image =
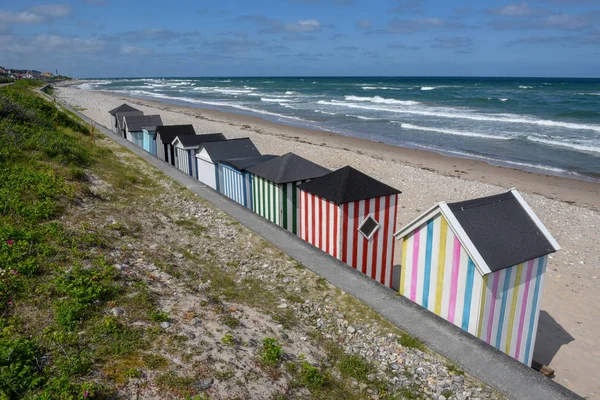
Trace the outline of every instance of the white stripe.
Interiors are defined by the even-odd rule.
[[[416,302],[420,305],[422,305],[424,274],[424,268],[426,255],[427,229],[427,224],[423,224],[420,230],[420,237],[418,257],[417,279],[416,292]]]
[[[471,302],[471,306],[469,320],[468,332],[475,336],[477,335],[479,312],[481,305],[481,299],[483,279],[479,274],[477,270],[474,271],[473,288]]]
[[[388,282],[389,271],[385,272],[387,276],[382,276],[383,272],[383,246],[386,241],[390,242],[394,240],[392,235],[390,240],[383,235],[383,227],[385,220],[383,219],[385,216],[385,197],[381,197],[379,203],[379,219],[377,222],[381,225],[377,232],[378,238],[378,245],[376,251],[377,252],[376,259],[376,279],[380,282],[384,282],[385,286],[391,287],[390,282]],[[392,234],[391,230],[389,233]]]
[[[367,243],[367,263],[366,270],[367,276],[371,277],[373,270],[374,266],[372,260],[374,248],[374,235]],[[369,210],[365,209],[365,217],[371,214],[375,215],[375,207],[376,203],[375,199],[371,199],[369,203]],[[377,281],[378,276],[375,274],[375,278]],[[376,232],[375,235],[376,235],[380,232]]]
[[[429,291],[428,304],[427,308],[434,313],[435,308],[437,281],[438,265],[440,238],[441,220],[441,216],[439,216],[434,219],[433,224],[433,233],[432,248],[431,257],[430,280]]]
[[[441,317],[448,320],[448,315],[450,294],[451,282],[452,268],[452,264],[454,249],[454,241],[455,237],[452,229],[447,229],[446,243],[444,277],[443,293],[441,311]]]
[[[454,321],[456,326],[462,327],[463,311],[464,311],[465,295],[466,282],[467,278],[468,262],[469,258],[467,253],[461,247],[458,278],[457,291],[455,313],[455,317]]]
[[[403,239],[407,241],[406,246],[405,265],[401,266],[405,269],[404,276],[405,274],[404,286],[404,290],[403,292],[405,296],[410,299],[411,295],[412,268],[413,258],[414,235],[416,231],[408,235]]]

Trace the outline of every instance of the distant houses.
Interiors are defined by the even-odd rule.
[[[536,336],[544,278],[549,255],[561,248],[520,194],[514,189],[502,194],[453,203],[440,202],[395,233],[400,191],[349,166],[332,171],[292,153],[280,156],[262,155],[249,138],[228,139],[221,133],[196,134],[193,125],[163,125],[159,115],[146,115],[130,106],[124,104],[110,111],[112,129],[119,135],[234,201],[381,284],[398,292],[415,303],[527,365],[531,365]],[[401,262],[394,266],[395,239],[401,242]]]

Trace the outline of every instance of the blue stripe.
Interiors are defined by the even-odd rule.
[[[502,294],[502,300],[497,332],[496,337],[496,342],[495,347],[500,349],[501,340],[503,331],[503,326],[506,307],[507,300],[508,296],[508,291],[510,280],[511,275],[514,268],[510,268],[505,270],[505,276]]]
[[[533,335],[534,325],[536,317],[536,313],[540,310],[536,306],[538,302],[539,293],[540,289],[540,283],[545,261],[545,256],[539,258],[538,266],[538,270],[536,276],[536,281],[533,299],[531,310],[531,313],[528,331],[528,337],[526,345],[526,349],[524,359],[524,363],[529,363],[529,356],[531,348]]]
[[[473,287],[475,266],[473,262],[469,256],[467,270],[467,278],[465,287],[464,304],[462,322],[462,330],[468,331],[469,324],[470,320],[470,315],[472,295]]]
[[[430,284],[430,280],[432,251],[433,229],[433,220],[428,222],[427,227],[426,251],[425,258],[424,282],[422,304],[423,308],[428,308],[428,303]]]

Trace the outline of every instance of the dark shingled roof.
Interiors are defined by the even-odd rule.
[[[180,137],[186,135],[196,135],[193,125],[188,124],[186,125],[165,125],[157,126],[154,136],[154,140],[156,140],[159,133],[160,133],[161,140],[163,143],[167,143],[171,144],[175,137]]]
[[[162,121],[160,115],[129,115],[124,117],[129,131],[140,131],[144,128],[148,128],[155,129],[157,126],[162,125]]]
[[[144,115],[143,112],[139,111],[121,111],[115,114],[115,116],[117,121],[117,125],[119,128],[123,128],[124,124],[123,123],[123,118],[126,116],[135,116],[135,115],[139,116]]]
[[[300,184],[298,188],[307,192],[312,193],[322,198],[332,201],[337,204],[341,204],[368,199],[402,193],[400,191],[377,180],[349,166],[347,166],[328,174],[305,183]]]
[[[127,104],[123,104],[109,111],[110,115],[114,115],[119,112],[140,111],[135,108]]]
[[[192,135],[188,135],[176,136],[184,147],[198,147],[204,143],[207,142],[220,141],[227,140],[222,133],[212,133],[208,134]]]
[[[256,175],[266,179],[277,184],[302,181],[323,176],[331,171],[319,165],[292,153],[288,153],[277,158],[251,168],[248,170]]]
[[[248,157],[236,158],[224,160],[220,161],[220,163],[229,165],[238,170],[243,171],[248,169],[252,167],[266,162],[273,159],[279,157],[275,155],[260,155],[262,156]]]
[[[249,138],[242,138],[238,139],[235,139],[205,143],[203,145],[213,162],[216,163],[226,159],[248,157],[258,156],[261,155],[253,143]]]
[[[466,233],[489,267],[492,272],[507,268],[532,259],[555,252],[554,248],[515,197],[511,191],[502,194],[460,202],[447,204]]]

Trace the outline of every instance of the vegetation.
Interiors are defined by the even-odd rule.
[[[274,365],[278,363],[281,359],[283,353],[282,348],[278,343],[276,339],[272,338],[265,338],[263,342],[262,354],[261,359],[262,363],[266,365]]]

